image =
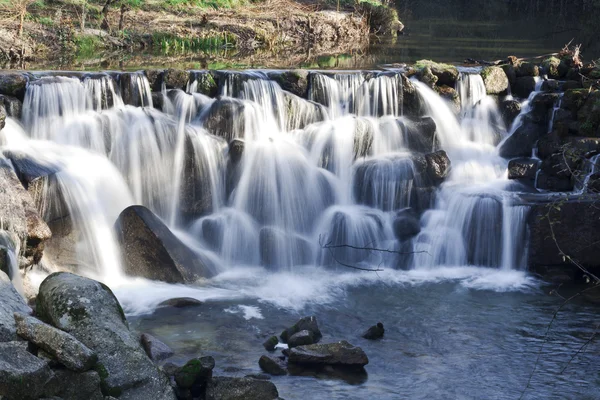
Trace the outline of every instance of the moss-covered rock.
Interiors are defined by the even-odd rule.
[[[600,134],[600,91],[594,91],[589,93],[582,107],[578,110],[577,119],[580,125],[579,132],[581,136],[592,137],[598,137]]]
[[[558,58],[553,56],[547,58],[542,62],[541,66],[543,71],[551,78],[556,79],[560,79],[565,75],[569,68]]]
[[[441,86],[442,85],[446,85],[454,88],[459,76],[459,71],[455,66],[447,64],[439,63],[429,60],[420,60],[415,63],[414,67],[420,71],[427,67],[429,67],[433,75],[437,76],[437,84]]]
[[[196,92],[203,94],[210,97],[216,97],[218,93],[218,85],[213,74],[208,71],[203,71],[198,73],[194,73],[193,79],[196,83]]]
[[[517,77],[536,77],[540,75],[539,72],[539,68],[536,64],[529,62],[521,62],[516,68],[516,73]]]
[[[215,366],[215,362],[214,358],[210,356],[205,356],[207,357],[195,358],[190,360],[174,374],[175,381],[180,388],[189,389],[195,386],[203,386],[212,376],[212,372]]]
[[[575,113],[574,116],[578,112],[580,108],[584,105],[589,94],[589,90],[583,89],[570,89],[564,92],[562,107],[567,109]]]
[[[484,82],[487,94],[501,94],[505,93],[509,85],[509,81],[507,76],[503,69],[495,66],[491,66],[484,68],[481,72],[481,76]]]
[[[281,88],[303,98],[307,98],[308,92],[309,72],[306,70],[300,70],[273,71],[268,73],[268,77],[278,83]]]
[[[425,66],[418,72],[417,77],[420,81],[424,83],[428,86],[433,89],[437,83],[438,79],[439,78],[435,75],[434,75],[430,67],[429,66]]]
[[[189,72],[184,70],[173,69],[169,69],[164,72],[163,78],[163,82],[167,89],[180,89],[185,90],[187,86],[189,79]]]
[[[39,318],[70,334],[98,355],[98,362],[95,368],[101,378],[103,394],[107,395],[164,400],[174,400],[175,396],[166,378],[151,361],[142,348],[137,336],[130,332],[120,304],[110,289],[99,282],[68,273],[55,273],[46,278],[40,286],[36,311]]]
[[[263,344],[263,347],[268,351],[274,351],[276,347],[276,346],[279,342],[277,336],[272,336],[266,340]]]

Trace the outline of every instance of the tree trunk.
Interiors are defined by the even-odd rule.
[[[110,27],[107,18],[110,7],[110,5],[115,1],[113,0],[106,0],[106,1],[102,9],[101,14],[103,17],[101,25],[101,29],[107,30],[108,31]]]

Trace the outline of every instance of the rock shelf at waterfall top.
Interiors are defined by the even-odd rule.
[[[413,398],[418,394],[478,393],[475,398],[489,398],[494,387],[509,399],[519,396],[515,388],[534,386],[541,397],[550,398],[552,371],[532,383],[524,380],[541,341],[564,356],[560,346],[542,339],[554,301],[534,288],[555,282],[584,285],[587,301],[598,298],[594,280],[600,270],[598,201],[600,197],[600,66],[582,63],[576,50],[565,49],[548,59],[522,60],[512,57],[492,65],[468,68],[422,60],[410,66],[389,66],[384,70],[346,71],[300,70],[204,70],[150,69],[133,72],[0,71],[0,287],[0,398],[29,398],[224,399],[257,399],[297,398],[304,388],[311,398],[351,397]],[[586,335],[572,332],[596,315],[582,301],[583,314],[564,309],[572,320],[557,330],[570,338]],[[579,398],[599,389],[587,374],[573,373],[585,388],[566,387],[566,397]],[[488,360],[501,352],[497,368],[470,356],[476,352]],[[511,318],[521,320],[522,332],[509,331]],[[389,370],[389,365],[405,365],[401,379]],[[429,383],[417,390],[411,382],[425,377]],[[552,362],[538,360],[548,371],[556,369]],[[512,370],[501,383],[498,372]]]

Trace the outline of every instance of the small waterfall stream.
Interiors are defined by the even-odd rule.
[[[347,272],[347,266],[369,269],[376,265],[382,268],[434,269],[443,267],[476,266],[516,271],[525,267],[526,207],[515,205],[506,171],[508,161],[498,156],[496,145],[508,134],[494,101],[486,95],[480,75],[463,72],[458,84],[462,109],[458,117],[441,97],[419,81],[413,82],[425,112],[436,124],[435,138],[425,140],[417,119],[405,116],[403,85],[399,73],[311,73],[308,101],[285,91],[262,71],[227,73],[218,100],[196,93],[197,80],[188,81],[188,92],[163,88],[161,110],[153,109],[149,83],[142,73],[125,74],[118,79],[109,75],[91,75],[82,79],[57,77],[36,79],[27,87],[22,128],[12,119],[3,131],[4,149],[18,149],[33,159],[57,169],[60,190],[81,235],[77,247],[81,268],[107,281],[122,280],[121,255],[111,227],[121,211],[130,204],[141,204],[149,208],[196,249],[221,264],[219,269],[263,267],[278,272],[293,271],[301,265]],[[452,165],[449,175],[439,188],[427,175],[425,153],[445,149]],[[400,214],[411,208],[421,230],[413,238],[397,240],[397,229],[404,227]],[[221,107],[227,107],[232,136],[214,135],[211,117]],[[372,248],[406,251],[404,256],[376,252]],[[243,147],[241,154],[233,156],[232,137]]]

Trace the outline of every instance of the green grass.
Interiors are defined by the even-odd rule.
[[[166,54],[191,52],[200,51],[208,51],[234,47],[236,43],[236,39],[235,36],[229,33],[205,37],[180,37],[166,33],[153,33],[152,40],[153,47],[157,48]]]
[[[77,56],[81,58],[91,58],[95,56],[99,49],[102,49],[104,46],[102,41],[99,37],[90,35],[79,35],[74,38],[74,42],[76,47]]]

